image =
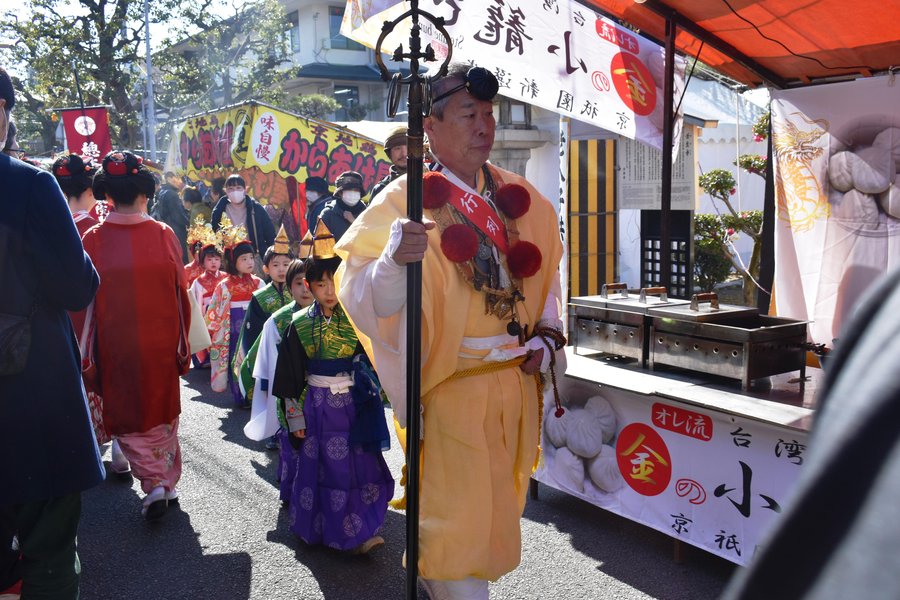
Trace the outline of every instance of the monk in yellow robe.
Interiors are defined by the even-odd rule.
[[[376,368],[400,425],[405,426],[406,263],[423,260],[422,319],[422,436],[419,575],[431,598],[488,598],[488,583],[513,570],[521,560],[520,520],[538,446],[539,399],[534,373],[547,370],[552,349],[541,337],[525,338],[537,326],[561,329],[558,266],[562,250],[554,206],[523,178],[487,163],[496,131],[491,100],[498,89],[496,79],[487,69],[453,64],[448,75],[434,84],[434,109],[423,125],[435,160],[424,180],[424,224],[406,220],[407,176],[394,180],[353,223],[335,248],[344,261],[337,275],[340,298]]]

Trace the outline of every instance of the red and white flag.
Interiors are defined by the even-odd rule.
[[[70,153],[81,155],[85,160],[90,159],[96,163],[112,149],[106,107],[90,107],[86,108],[74,108],[61,110],[67,145],[67,149]]]

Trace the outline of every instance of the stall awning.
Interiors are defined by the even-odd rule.
[[[678,28],[676,47],[686,55],[699,56],[701,62],[734,79],[753,87],[768,83],[777,87],[788,87],[843,77],[865,76],[900,66],[900,3],[890,0],[651,0],[639,4],[633,0],[580,0],[585,4],[628,22],[648,36],[665,39],[666,14],[671,14]]]

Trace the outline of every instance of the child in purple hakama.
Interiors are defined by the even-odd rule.
[[[295,476],[289,502],[292,531],[309,544],[319,544],[354,553],[365,553],[385,542],[379,534],[394,490],[394,482],[382,455],[389,442],[379,384],[358,341],[354,329],[336,298],[333,275],[340,261],[338,257],[322,259],[314,256],[307,265],[306,280],[317,302],[295,314],[280,346],[272,392],[284,401],[285,416],[290,430],[289,440],[298,450]]]

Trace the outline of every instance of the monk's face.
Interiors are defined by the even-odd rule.
[[[496,125],[491,102],[477,99],[463,90],[448,97],[442,120],[434,116],[426,118],[424,124],[431,150],[444,165],[468,183],[472,183],[477,172],[488,159],[493,145]]]

